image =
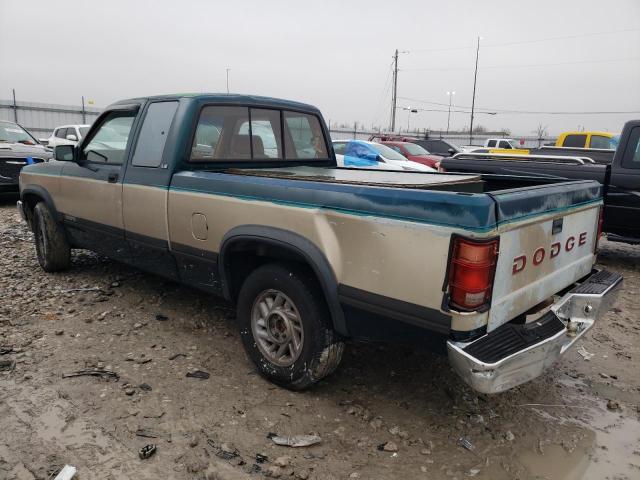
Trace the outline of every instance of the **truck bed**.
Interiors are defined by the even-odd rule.
[[[479,175],[444,174],[394,171],[385,171],[382,175],[380,170],[344,168],[317,168],[304,167],[261,169],[230,169],[225,171],[232,174],[309,181],[328,183],[400,188],[428,190],[445,190],[461,192],[478,193],[483,192],[483,181]]]

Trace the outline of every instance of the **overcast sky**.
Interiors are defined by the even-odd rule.
[[[476,107],[499,112],[495,115],[477,114],[475,123],[491,128],[508,128],[515,134],[530,135],[539,124],[548,125],[551,134],[580,127],[593,130],[620,131],[625,120],[640,117],[640,0],[475,1],[471,0],[319,1],[110,0],[101,2],[76,0],[0,0],[0,99],[9,99],[14,87],[19,100],[77,105],[82,95],[101,107],[123,98],[155,94],[197,91],[226,92],[226,68],[230,68],[230,91],[266,95],[308,102],[319,107],[328,121],[388,126],[390,114],[390,68],[394,49],[404,50],[399,59],[398,106],[447,110],[447,91],[455,90],[454,110],[468,111],[472,97],[476,36],[481,35]],[[411,127],[446,129],[447,113],[422,111],[411,115]],[[623,114],[510,114],[502,110],[546,112],[636,112]],[[453,112],[451,118],[452,129],[469,125],[469,113]],[[399,110],[397,124],[406,129],[408,112]]]

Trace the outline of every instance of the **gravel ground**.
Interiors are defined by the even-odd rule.
[[[340,370],[310,391],[296,394],[276,387],[259,377],[244,353],[235,328],[233,308],[222,301],[87,252],[75,252],[71,271],[46,275],[37,264],[31,234],[21,222],[10,200],[0,203],[0,401],[0,479],[50,479],[65,463],[78,467],[78,479],[235,479],[273,477],[292,479],[461,479],[471,477],[490,479],[640,479],[640,322],[640,248],[603,242],[599,259],[603,266],[624,273],[625,283],[617,305],[579,345],[594,356],[587,361],[574,349],[541,378],[496,397],[477,394],[460,382],[443,358],[397,346],[349,344]],[[275,445],[268,435],[318,434],[322,439],[320,445],[297,449]],[[63,374],[85,369],[115,372],[116,378],[86,376],[65,378]],[[145,460],[138,459],[138,449],[151,442],[157,446],[156,454]],[[196,369],[210,373],[208,380],[185,376]]]

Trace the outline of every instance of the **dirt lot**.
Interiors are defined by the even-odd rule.
[[[233,479],[271,477],[308,479],[462,479],[468,477],[491,479],[640,479],[640,321],[640,248],[603,242],[600,264],[625,274],[625,286],[617,305],[581,344],[593,357],[586,361],[575,349],[542,378],[499,396],[477,395],[457,379],[444,358],[395,346],[349,344],[340,370],[311,391],[293,394],[259,378],[244,353],[234,325],[233,309],[224,302],[86,252],[76,252],[71,272],[46,275],[38,266],[31,237],[9,200],[0,205],[0,348],[0,381],[0,479],[49,479],[66,463],[78,467],[78,479]],[[296,449],[274,445],[268,433],[284,435],[316,433],[323,439],[319,445]],[[117,372],[118,378],[83,377],[63,378],[63,374],[89,368]],[[138,449],[149,443],[157,444],[157,454],[146,460],[138,459]],[[185,376],[194,369],[209,372],[208,380]],[[461,438],[468,440],[471,450],[461,446]]]

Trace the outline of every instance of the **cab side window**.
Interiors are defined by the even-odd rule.
[[[119,165],[123,163],[124,157],[131,131],[133,122],[137,113],[132,111],[125,112],[112,112],[105,117],[101,124],[89,140],[82,152],[84,159],[91,162]]]
[[[67,129],[65,128],[60,128],[56,130],[55,135],[56,138],[66,139],[66,135]]]
[[[510,143],[506,141],[500,141],[499,144],[499,148],[508,149],[512,149],[512,147]]]
[[[567,135],[565,138],[562,146],[566,147],[579,148],[584,148],[586,141],[586,135],[582,134],[573,134],[571,135]]]
[[[635,127],[631,132],[624,154],[622,162],[622,166],[625,168],[634,169],[638,170],[640,174],[640,127]]]
[[[611,144],[611,138],[599,135],[592,135],[590,142],[590,148],[605,149],[610,149],[614,148]]]
[[[136,146],[132,161],[132,166],[151,167],[159,167],[161,164],[166,141],[178,104],[177,100],[168,102],[156,102],[149,105],[138,137]]]
[[[490,147],[495,147],[496,145],[496,140],[489,140],[487,146]]]

